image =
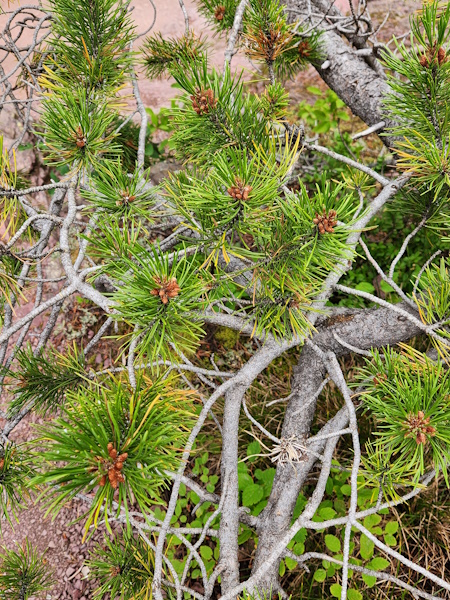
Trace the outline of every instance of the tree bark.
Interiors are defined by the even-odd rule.
[[[245,392],[246,386],[235,386],[225,394],[225,398],[222,437],[221,480],[223,484],[222,492],[225,496],[223,504],[219,534],[220,546],[220,564],[224,569],[221,575],[221,589],[223,595],[239,584],[238,536],[239,528],[238,468],[238,442],[239,420],[243,396]]]
[[[313,342],[324,351],[332,351],[338,356],[348,355],[351,351],[339,343],[334,336],[334,332],[344,341],[363,350],[391,345],[407,340],[421,333],[418,327],[403,317],[386,308],[377,309],[349,310],[340,315],[327,319],[318,327],[318,331],[313,337]],[[271,548],[279,542],[289,529],[297,499],[308,475],[317,459],[309,454],[306,461],[297,463],[294,468],[291,464],[278,466],[271,494],[266,507],[259,517],[258,526],[258,543],[252,573],[261,565]],[[295,434],[300,441],[308,436],[313,420],[316,404],[316,400],[304,408],[321,384],[325,374],[325,369],[309,346],[304,346],[292,378],[292,389],[294,393],[287,406],[282,433],[283,438]],[[265,580],[261,582],[260,593],[276,589],[278,582],[279,560],[266,574]],[[344,408],[322,428],[324,433],[345,427],[348,419],[347,410]],[[319,441],[311,448],[318,453],[322,453],[326,441]],[[412,311],[405,305],[401,306],[406,310]]]
[[[343,36],[335,31],[322,31],[321,41],[325,57],[318,63],[313,65],[322,79],[343,101],[352,110],[353,114],[360,117],[369,127],[385,120],[385,127],[392,125],[392,121],[387,116],[382,105],[383,98],[390,90],[375,57],[365,58],[354,54],[351,45],[343,39]],[[308,5],[306,0],[283,0],[287,10],[296,9],[291,14],[291,20],[300,18],[299,10],[306,16],[308,12]],[[314,11],[323,14],[340,15],[339,11],[335,8],[330,9],[328,0],[312,0]],[[354,35],[347,35],[352,44],[359,49],[365,47],[365,41],[363,37]],[[389,147],[393,146],[394,138],[384,134],[380,139]],[[317,24],[320,31],[320,25],[329,24],[322,17],[312,17],[312,23]],[[380,135],[384,129],[377,131]],[[326,68],[321,67],[326,64]]]

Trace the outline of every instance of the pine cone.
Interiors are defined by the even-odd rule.
[[[214,15],[216,20],[218,21],[222,21],[224,17],[226,10],[225,6],[221,5],[219,5],[218,7],[217,5]]]
[[[189,97],[192,101],[192,105],[196,113],[201,116],[208,113],[212,109],[216,107],[217,103],[217,99],[214,98],[214,94],[212,89],[202,90],[204,89],[197,89],[195,94]]]
[[[238,200],[242,200],[246,201],[248,199],[249,195],[252,190],[252,186],[245,184],[239,177],[235,177],[235,186],[231,186],[227,191],[230,196]]]
[[[161,278],[157,276],[153,278],[157,286],[157,287],[150,291],[151,295],[159,296],[163,304],[166,305],[170,299],[175,298],[180,293],[181,289],[178,285],[177,281],[175,277],[173,277],[168,281],[165,277]]]
[[[327,215],[326,210],[324,207],[322,215],[320,215],[316,212],[313,222],[317,227],[321,235],[334,232],[334,228],[337,224],[337,214],[335,210],[330,209]]]

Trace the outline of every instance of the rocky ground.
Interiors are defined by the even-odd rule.
[[[80,502],[74,502],[62,510],[54,521],[44,515],[46,510],[30,501],[28,507],[20,513],[20,522],[13,528],[7,523],[2,523],[1,544],[10,548],[26,538],[43,553],[48,564],[55,572],[57,582],[54,588],[42,597],[47,600],[66,599],[87,600],[93,596],[93,583],[88,580],[89,570],[83,563],[93,545],[103,539],[104,529],[100,526],[88,543],[82,543],[82,523],[70,524],[80,516],[85,508]],[[406,30],[408,16],[415,8],[414,0],[402,2],[385,0],[371,0],[369,7],[376,23],[382,23],[387,11],[392,10],[389,21],[378,36],[380,41],[387,40],[394,33],[398,35]],[[169,36],[176,36],[183,32],[184,25],[179,8],[178,0],[156,0],[157,15],[154,30]],[[176,94],[169,80],[148,81],[141,77],[140,84],[144,103],[154,109],[170,105],[170,99]],[[48,172],[41,163],[38,154],[30,147],[18,153],[18,168],[36,184],[48,183]],[[224,39],[213,38],[204,21],[197,13],[192,0],[187,0],[186,4],[191,18],[194,31],[202,32],[209,37],[214,51],[214,61],[219,65],[223,62]],[[312,69],[288,83],[288,89],[294,102],[307,97],[306,86],[318,84],[319,78]],[[10,110],[4,109],[0,113],[0,132],[4,135],[6,147],[16,137],[20,126]],[[144,31],[153,19],[153,11],[149,0],[134,0],[134,16],[140,30]],[[13,439],[24,440],[33,437],[32,423],[37,421],[36,417],[31,416],[14,431]],[[108,366],[110,359],[106,346],[100,349],[95,362]],[[235,60],[235,68],[251,68],[245,57],[238,56]],[[164,173],[160,166],[154,169],[155,180]],[[36,321],[30,334],[39,332],[40,323]],[[39,200],[44,204],[49,200],[43,195]],[[346,6],[346,0],[341,0],[341,6]],[[27,305],[20,309],[26,312]],[[25,139],[24,144],[32,141]]]

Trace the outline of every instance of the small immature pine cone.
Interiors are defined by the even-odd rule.
[[[425,444],[426,442],[426,437],[424,433],[423,432],[419,432],[418,434],[417,432],[416,440],[417,444]]]
[[[112,443],[108,443],[107,449],[108,447],[108,453],[110,457],[114,460],[117,458],[118,453],[116,449],[115,450]]]
[[[156,287],[150,291],[151,295],[158,296],[160,297],[161,301],[166,306],[169,300],[170,299],[175,298],[180,293],[181,289],[178,285],[177,281],[175,277],[173,277],[169,280],[166,279],[168,278],[156,276],[154,280],[157,287]]]
[[[128,187],[124,192],[123,190],[120,192],[121,200],[116,201],[116,206],[127,206],[131,203],[136,199],[136,196],[132,195],[131,196]]]
[[[337,224],[337,220],[336,218],[337,214],[335,210],[330,209],[327,215],[326,210],[324,207],[322,215],[320,215],[316,212],[313,222],[317,227],[321,236],[325,233],[334,233],[334,228]]]
[[[248,199],[249,195],[252,190],[252,186],[245,184],[239,177],[235,177],[235,186],[231,186],[231,187],[227,189],[228,194],[235,199],[242,200],[246,201]]]
[[[218,7],[217,5],[214,15],[216,20],[218,21],[222,21],[224,17],[226,10],[225,6],[221,5],[219,5]]]
[[[417,415],[413,414],[409,415],[405,423],[407,430],[405,434],[405,437],[415,436],[416,444],[425,444],[427,441],[427,435],[433,438],[436,434],[436,428],[430,425],[430,417],[425,417],[424,411],[418,410]]]
[[[114,447],[113,443],[109,442],[107,446],[108,453],[110,457],[110,461],[101,457],[96,457],[101,464],[101,466],[92,468],[95,470],[103,469],[107,468],[107,473],[103,473],[101,478],[99,481],[99,485],[103,487],[108,481],[115,491],[119,484],[124,482],[125,478],[121,471],[123,469],[125,460],[128,458],[128,453],[123,453],[119,455],[117,450]],[[91,468],[89,472],[93,469]]]
[[[189,97],[192,101],[192,105],[196,113],[201,116],[207,114],[212,109],[216,107],[217,103],[217,99],[215,99],[213,89],[202,90],[204,89],[197,89],[195,94]]]
[[[436,66],[436,61],[439,66],[448,61],[447,53],[443,47],[439,48],[436,56],[436,45],[428,48],[425,54],[420,57],[419,62],[422,67],[427,68],[431,66]]]
[[[74,132],[74,137],[76,145],[80,149],[85,147],[86,146],[87,140],[85,136],[81,127],[82,126],[78,126],[75,133]]]
[[[425,68],[427,68],[429,65],[429,61],[426,55],[422,55],[419,61],[421,66]]]
[[[311,49],[308,40],[302,40],[298,46],[298,51],[301,58],[306,59],[308,58],[311,52]]]

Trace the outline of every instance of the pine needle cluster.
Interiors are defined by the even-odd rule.
[[[45,497],[49,512],[56,513],[78,493],[88,494],[92,501],[86,515],[85,531],[102,516],[109,528],[108,513],[119,514],[123,507],[127,516],[134,501],[145,514],[151,506],[160,502],[160,492],[167,485],[164,469],[177,469],[180,457],[180,450],[194,416],[190,392],[175,389],[167,379],[151,380],[141,373],[134,390],[124,378],[110,377],[107,381],[82,387],[75,391],[66,391],[67,399],[60,416],[48,424],[38,427],[41,437],[34,441],[39,448],[35,453],[35,459],[42,471],[30,481],[33,486],[45,485],[41,497]]]
[[[407,482],[411,485],[420,484],[420,479],[429,468],[441,470],[448,486],[448,465],[450,458],[450,429],[448,419],[448,399],[450,395],[450,373],[441,361],[434,362],[425,355],[405,345],[403,352],[398,352],[389,347],[381,352],[372,350],[372,359],[366,360],[366,365],[360,372],[360,380],[364,382],[364,391],[361,397],[364,405],[375,416],[376,426],[376,441],[366,448],[368,456],[365,460],[365,464],[377,485],[382,485],[388,494],[395,495],[395,485],[403,485]]]
[[[287,24],[286,14],[283,7],[278,0],[250,0],[249,9],[246,13],[243,25],[244,29],[243,40],[244,51],[251,59],[263,63],[267,66],[271,81],[276,77],[282,79],[291,78],[310,63],[320,60],[322,56],[320,48],[320,34],[316,31],[311,33],[307,36],[302,36],[302,28],[295,23]]]
[[[440,262],[427,268],[424,272],[418,284],[415,296],[415,300],[419,310],[422,321],[429,324],[435,323],[439,323],[440,327],[435,330],[443,340],[450,338],[448,327],[450,323],[450,261],[441,258]],[[444,359],[449,353],[448,346],[438,339],[432,337],[431,341]]]
[[[239,0],[198,0],[197,3],[198,8],[201,14],[207,18],[217,32],[225,32],[231,29],[233,25],[236,11],[239,4]]]
[[[192,32],[178,39],[174,38],[165,39],[160,34],[156,34],[147,38],[143,50],[143,61],[149,78],[154,78],[159,77],[183,64],[188,64],[195,65],[200,63],[205,59],[206,53],[206,43]]]
[[[396,142],[396,150],[399,156],[397,167],[413,174],[413,180],[421,194],[432,190],[432,202],[440,207],[448,200],[450,183],[448,145],[450,130],[450,63],[448,55],[448,48],[450,9],[449,5],[443,10],[439,10],[439,1],[424,3],[422,10],[411,19],[411,44],[407,47],[405,43],[397,43],[397,53],[385,52],[384,57],[387,66],[402,77],[391,75],[388,81],[393,92],[386,98],[386,106],[396,123],[395,127],[391,128],[391,135],[401,136],[401,141]]]
[[[47,90],[42,119],[43,133],[48,159],[51,164],[68,166],[89,171],[107,151],[110,157],[121,153],[121,147],[113,141],[115,136],[109,128],[116,118],[116,109],[124,104],[116,96],[125,84],[132,58],[129,48],[133,35],[133,28],[128,14],[127,3],[118,3],[113,0],[96,0],[69,2],[65,0],[52,0],[51,8],[55,16],[51,45],[53,53],[45,66],[45,75],[41,77],[41,85]]]
[[[150,590],[152,579],[153,552],[141,537],[135,537],[126,530],[122,530],[112,538],[105,536],[104,544],[98,544],[90,554],[90,558],[86,562],[90,570],[92,577],[101,581],[92,598],[101,600],[108,594],[113,598],[118,598],[125,600],[132,597],[137,598],[143,597],[145,592]]]
[[[5,600],[27,600],[44,591],[49,589],[54,585],[55,581],[53,574],[49,570],[41,553],[37,548],[33,548],[27,538],[22,545],[18,545],[16,550],[13,549],[9,550],[5,548],[3,552],[0,556],[0,599]]]
[[[309,64],[319,61],[323,58],[320,43],[320,35],[316,30],[307,32],[299,23],[288,23],[284,8],[278,0],[251,0],[244,14],[242,26],[241,46],[250,59],[263,64],[267,67],[271,79],[276,76],[281,79],[291,78]],[[205,16],[219,34],[232,28],[237,7],[239,3],[237,0],[197,0],[197,4],[201,13]]]
[[[149,190],[150,186],[146,177],[138,170],[133,168],[133,172],[129,173],[120,160],[103,160],[91,177],[91,185],[89,189],[84,189],[81,193],[84,199],[89,200],[89,210],[96,208],[109,215],[124,217],[139,216],[148,221],[151,208],[154,203],[154,194]]]
[[[53,350],[42,351],[36,355],[30,345],[18,351],[16,358],[17,364],[14,370],[8,370],[4,373],[7,378],[6,385],[14,396],[8,407],[8,418],[14,418],[23,409],[33,407],[34,411],[43,416],[50,412],[56,411],[64,402],[66,391],[75,389],[79,385],[86,380],[84,356],[75,345],[63,354]]]
[[[27,487],[29,479],[33,471],[29,455],[22,446],[17,445],[11,441],[0,444],[0,531],[1,529],[1,521],[4,517],[11,525],[13,524],[12,517],[17,520],[18,514],[18,510],[24,506],[23,499],[28,496],[28,492]]]
[[[204,334],[200,315],[206,306],[206,295],[208,284],[207,272],[199,271],[200,262],[192,257],[188,257],[186,251],[175,252],[172,256],[160,252],[154,247],[149,250],[138,254],[132,253],[130,258],[124,258],[123,262],[127,270],[123,283],[113,296],[117,307],[117,318],[122,319],[136,327],[133,337],[139,336],[139,355],[148,357],[154,363],[153,367],[158,371],[160,361],[170,360],[173,356],[173,351],[191,354]]]

